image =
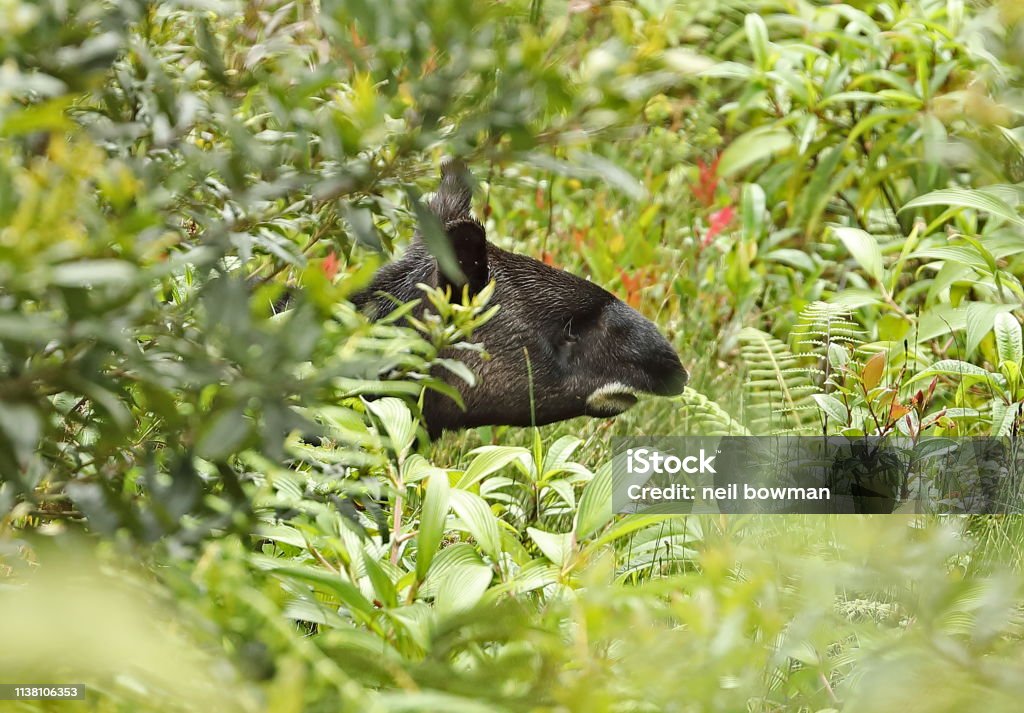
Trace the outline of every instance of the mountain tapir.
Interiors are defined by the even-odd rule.
[[[380,268],[369,287],[354,297],[354,303],[374,320],[386,316],[399,303],[423,297],[417,283],[451,288],[457,299],[466,284],[472,294],[494,281],[492,303],[501,306],[497,314],[473,333],[472,341],[481,343],[489,358],[470,350],[448,355],[464,361],[479,377],[473,387],[448,373],[444,378],[462,393],[465,410],[449,398],[432,391],[425,396],[424,417],[432,438],[444,431],[484,425],[541,425],[582,415],[612,417],[635,405],[638,394],[673,395],[681,393],[689,377],[674,349],[653,323],[598,285],[534,259],[504,250],[487,241],[484,226],[471,215],[471,185],[465,164],[449,159],[442,164],[442,182],[428,205],[446,234],[462,276],[445,276],[419,230],[403,257]]]

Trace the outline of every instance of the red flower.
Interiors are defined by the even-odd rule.
[[[717,174],[718,168],[721,158],[719,154],[710,164],[706,164],[703,160],[698,159],[697,163],[699,172],[698,184],[693,189],[695,197],[704,207],[709,207],[713,204],[719,180]]]
[[[333,281],[334,280],[339,268],[339,261],[335,252],[332,251],[324,260],[321,266],[323,272],[329,281]]]
[[[707,232],[701,242],[701,248],[707,247],[713,240],[716,237],[726,229],[733,220],[735,216],[735,210],[733,206],[729,205],[711,214],[709,221],[709,227]]]

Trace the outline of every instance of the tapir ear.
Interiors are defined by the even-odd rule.
[[[447,225],[445,231],[457,263],[465,279],[460,279],[456,276],[448,276],[439,268],[438,273],[440,287],[451,286],[453,290],[453,297],[460,298],[462,285],[469,284],[470,294],[475,294],[489,282],[489,271],[487,253],[487,241],[483,227],[472,218],[452,222]]]

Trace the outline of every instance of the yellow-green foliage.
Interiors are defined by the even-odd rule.
[[[952,518],[860,517],[612,516],[609,436],[631,434],[848,433],[1013,436],[1021,429],[1024,242],[1024,17],[1016,0],[713,1],[243,0],[0,0],[0,682],[86,683],[87,703],[0,702],[0,710],[191,711],[1016,711],[1024,689],[1021,624],[1024,536],[1018,517]],[[441,155],[463,156],[480,182],[474,208],[498,243],[597,281],[659,324],[694,377],[678,399],[647,399],[615,421],[581,420],[535,429],[483,428],[428,443],[418,409],[425,388],[458,395],[435,376],[439,367],[470,377],[440,350],[462,347],[492,309],[485,292],[469,305],[429,292],[437,318],[369,324],[346,299],[411,238],[421,194],[434,188]],[[272,308],[287,286],[296,298],[285,315]]]

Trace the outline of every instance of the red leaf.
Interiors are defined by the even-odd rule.
[[[731,205],[729,205],[711,214],[709,218],[709,227],[707,232],[701,242],[701,248],[706,247],[731,224],[735,216],[735,208]]]
[[[637,290],[639,281],[623,269],[619,267],[619,274],[625,293],[625,302],[631,306],[635,306],[633,301],[638,301],[638,294]]]
[[[886,352],[878,352],[867,361],[864,366],[861,377],[865,391],[870,391],[880,384],[882,378],[886,362]]]
[[[324,260],[321,267],[325,275],[330,282],[334,280],[339,268],[339,262],[336,253],[332,251]]]
[[[694,187],[694,194],[698,201],[705,207],[709,207],[713,204],[719,181],[717,172],[721,156],[716,156],[714,160],[709,164],[705,164],[704,160],[698,160],[697,164],[699,173],[697,186]]]
[[[632,275],[620,267],[619,273],[625,292],[625,302],[635,309],[639,309],[642,298],[642,290],[654,284],[657,280],[657,274],[654,270],[642,269],[637,269]]]
[[[900,403],[894,399],[894,400],[890,406],[890,412],[889,419],[894,422],[899,420],[902,417],[908,414],[912,409]]]

